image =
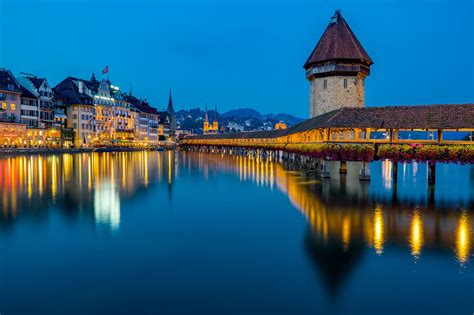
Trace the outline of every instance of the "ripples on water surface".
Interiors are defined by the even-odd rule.
[[[474,307],[473,234],[474,166],[439,165],[435,189],[426,185],[426,166],[422,164],[399,165],[398,184],[392,182],[390,162],[380,162],[371,164],[372,181],[363,184],[357,180],[357,165],[349,164],[347,175],[340,178],[335,164],[331,180],[323,180],[282,164],[239,157],[180,152],[135,152],[4,157],[0,158],[0,268],[0,314],[180,314],[268,313],[273,314],[382,314],[472,314]]]

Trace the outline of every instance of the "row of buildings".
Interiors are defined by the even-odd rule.
[[[107,79],[97,80],[93,73],[89,80],[72,77],[67,77],[54,87],[50,85],[47,79],[23,73],[19,76],[14,76],[10,70],[0,68],[0,147],[75,147],[118,146],[137,147],[158,146],[161,141],[174,140],[176,128],[176,116],[173,106],[171,92],[169,98],[167,111],[159,111],[145,100],[134,96],[131,92],[125,93]]]

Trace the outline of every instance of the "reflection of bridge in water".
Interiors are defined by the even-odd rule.
[[[467,264],[472,249],[473,235],[472,213],[467,207],[458,207],[458,200],[452,200],[451,207],[449,201],[443,200],[443,209],[439,209],[435,203],[417,204],[418,200],[412,201],[406,197],[401,200],[394,199],[380,198],[369,189],[370,184],[353,180],[339,181],[319,180],[316,176],[306,175],[299,171],[286,168],[280,163],[234,155],[222,155],[195,153],[184,153],[184,165],[198,166],[206,176],[211,176],[216,171],[225,171],[233,173],[242,181],[250,181],[258,185],[280,190],[287,195],[290,201],[306,218],[311,228],[308,232],[306,243],[310,256],[316,259],[324,257],[320,267],[331,269],[334,277],[338,277],[338,272],[368,248],[378,255],[383,255],[385,248],[393,246],[404,248],[416,259],[422,259],[424,251],[435,251],[447,254],[451,252],[454,258],[462,265]],[[331,273],[322,272],[326,275]]]

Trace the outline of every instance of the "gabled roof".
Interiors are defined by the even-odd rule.
[[[86,82],[83,80],[71,77],[68,77],[62,81],[55,87],[54,86],[54,91],[57,97],[63,99],[65,104],[69,105],[72,104],[85,104],[92,105],[93,98],[89,95],[84,93],[80,93],[78,87],[73,81],[79,81]]]
[[[0,68],[0,90],[2,90],[14,92],[21,92],[21,89],[20,85],[10,70],[8,70]]]
[[[159,116],[160,121],[162,124],[166,123],[166,119],[169,118],[171,121],[171,118],[169,112],[165,111],[158,111],[157,113]]]
[[[26,87],[21,84],[20,83],[21,91],[21,98],[37,99],[37,97],[26,88]]]
[[[142,112],[153,114],[158,114],[158,112],[156,108],[150,106],[150,105],[147,101],[143,100],[141,100],[132,95],[125,95],[125,97],[126,101],[130,103],[137,109]]]
[[[307,69],[315,64],[333,60],[355,60],[363,62],[369,65],[373,64],[373,62],[339,11],[336,11],[325,31],[316,46],[307,60],[304,66]]]
[[[31,77],[27,77],[27,78],[37,90],[38,90],[46,79],[44,78]]]

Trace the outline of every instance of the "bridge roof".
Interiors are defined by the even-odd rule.
[[[363,108],[345,107],[304,121],[287,129],[267,131],[243,132],[220,134],[213,134],[187,137],[187,139],[222,139],[265,138],[274,138],[315,129],[326,128],[362,128],[395,129],[451,129],[474,128],[474,104],[445,104],[441,105],[392,106],[378,107],[367,107]]]
[[[310,129],[321,128],[371,128],[404,129],[449,129],[474,128],[474,104],[463,104],[451,105],[445,104],[443,105],[392,106],[356,108],[346,107],[308,120],[301,124],[305,124],[304,128]],[[303,126],[294,126],[295,131],[301,130]]]

